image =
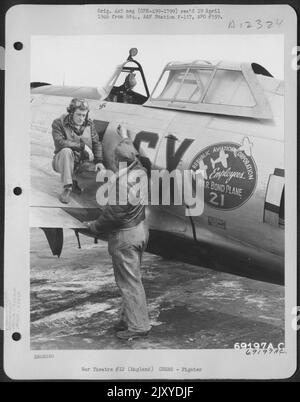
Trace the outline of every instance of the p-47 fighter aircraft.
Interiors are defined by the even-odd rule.
[[[32,119],[31,124],[31,227],[38,227],[44,230],[54,256],[61,254],[63,243],[63,228],[72,228],[76,232],[93,237],[82,222],[96,219],[100,213],[95,194],[100,184],[96,182],[96,176],[82,174],[80,185],[84,190],[81,195],[72,195],[71,202],[67,205],[60,203],[58,196],[61,190],[60,177],[51,168],[54,147],[51,132],[51,122],[64,113],[72,97],[87,98],[90,106],[89,117],[93,119],[100,139],[103,143],[105,160],[108,166],[112,151],[118,140],[116,130],[119,125],[124,125],[140,154],[150,162],[152,169],[164,169],[170,172],[175,169],[189,169],[196,173],[201,169],[204,173],[204,212],[198,216],[185,216],[186,205],[169,205],[147,206],[147,212],[150,228],[150,238],[147,251],[165,257],[278,284],[284,284],[284,83],[272,77],[266,69],[255,63],[218,62],[213,64],[207,61],[197,60],[188,63],[174,62],[167,63],[150,96],[142,67],[134,58],[138,52],[131,48],[128,59],[117,68],[106,86],[100,90],[95,87],[74,87],[33,84],[31,94]],[[135,74],[136,87],[124,92],[124,82],[129,73]]]

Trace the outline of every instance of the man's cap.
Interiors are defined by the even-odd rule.
[[[87,100],[83,98],[73,98],[70,103],[68,109],[67,107],[67,111],[70,113],[73,113],[76,109],[85,110],[89,111],[89,106]]]
[[[130,73],[126,76],[125,80],[125,84],[131,88],[132,88],[136,85],[137,81],[136,80],[135,75],[134,73]]]
[[[123,162],[131,163],[135,161],[137,156],[138,156],[138,152],[130,141],[125,139],[116,146],[115,151],[116,163]]]

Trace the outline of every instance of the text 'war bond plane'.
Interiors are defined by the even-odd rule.
[[[99,208],[95,196],[97,190],[96,173],[81,173],[80,186],[84,189],[81,195],[72,194],[71,202],[67,205],[60,203],[58,196],[61,190],[59,176],[51,167],[54,147],[51,132],[51,122],[65,112],[72,97],[87,98],[90,108],[89,117],[94,121],[99,138],[103,143],[105,161],[109,166],[110,155],[118,140],[116,130],[120,124],[126,126],[136,148],[152,168],[171,172],[175,169],[189,169],[196,172],[200,169],[204,175],[204,212],[198,216],[186,216],[186,205],[168,205],[146,206],[150,229],[150,236],[147,251],[168,258],[277,284],[284,284],[284,82],[275,78],[261,65],[254,63],[218,62],[213,64],[207,61],[199,60],[187,63],[171,62],[166,65],[150,96],[142,66],[134,59],[138,49],[131,49],[127,60],[117,68],[106,86],[100,90],[95,87],[75,87],[32,84],[31,97],[31,227],[38,227],[44,230],[53,254],[60,256],[63,244],[63,228],[73,228],[78,238],[79,233],[94,237],[82,222],[98,218]],[[121,89],[128,74],[134,74],[137,85],[127,93]],[[100,238],[106,240],[104,233]]]

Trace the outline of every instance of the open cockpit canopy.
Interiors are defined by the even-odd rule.
[[[172,62],[168,63],[164,69],[150,97],[144,106],[171,109],[236,116],[264,119],[268,119],[272,118],[272,113],[268,101],[252,67],[251,63],[232,63],[220,62],[215,64],[205,61],[196,60],[188,63]]]

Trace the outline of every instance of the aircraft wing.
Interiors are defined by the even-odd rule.
[[[62,227],[64,228],[79,229],[83,229],[87,227],[79,220],[71,215],[67,212],[61,208],[41,207],[30,207],[30,227],[53,228],[58,228]]]

